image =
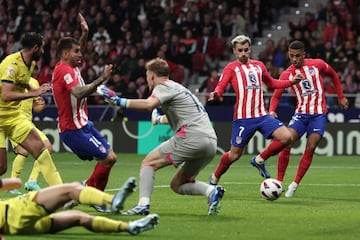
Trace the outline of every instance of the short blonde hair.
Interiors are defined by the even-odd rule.
[[[251,45],[251,40],[248,36],[244,35],[239,35],[237,36],[231,40],[231,43],[233,47],[238,43],[240,43],[242,45],[246,43],[250,43],[248,44]]]
[[[165,60],[158,57],[154,59],[153,59],[146,63],[145,67],[147,71],[148,70],[153,72],[159,77],[163,77],[167,76],[167,78],[170,74],[170,71],[168,63]]]

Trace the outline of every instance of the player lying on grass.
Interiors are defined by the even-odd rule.
[[[38,191],[33,191],[10,199],[0,200],[0,234],[36,234],[55,233],[76,226],[81,226],[93,232],[127,232],[134,235],[147,230],[153,229],[159,223],[159,215],[153,214],[132,222],[126,222],[115,220],[100,216],[92,216],[84,212],[77,210],[70,210],[54,212],[70,200],[75,200],[83,204],[105,206],[110,208],[112,212],[119,213],[123,208],[125,199],[134,191],[135,185],[135,178],[131,177],[125,182],[119,192],[114,196],[103,192],[92,187],[83,186],[81,183],[77,182],[62,184],[45,188]],[[5,178],[0,180],[0,190],[9,190],[21,187],[21,180],[18,178]]]

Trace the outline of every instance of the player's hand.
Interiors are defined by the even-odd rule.
[[[33,111],[37,113],[42,112],[45,108],[46,107],[45,100],[40,96],[38,97],[36,97],[33,102]]]
[[[40,96],[40,95],[45,93],[49,91],[51,91],[52,88],[50,84],[46,83],[44,84],[42,84],[39,88],[34,91],[38,93],[38,94],[34,96]]]
[[[292,80],[291,79],[292,83],[292,84],[296,84],[305,79],[305,77],[300,73],[296,73],[296,74]]]
[[[103,78],[103,81],[101,82],[104,82],[108,80],[111,75],[112,70],[113,66],[112,64],[108,64],[110,65],[106,65],[101,77]]]
[[[153,109],[151,117],[152,124],[155,125],[162,123],[160,122],[161,116],[158,110],[156,108],[154,109]]]
[[[81,13],[78,13],[79,18],[80,22],[80,27],[81,25],[82,32],[88,32],[89,30],[88,24],[87,24],[86,20]]]
[[[110,104],[119,106],[124,107],[126,107],[127,100],[126,98],[122,98],[116,95],[116,92],[110,89],[104,85],[99,85],[97,88],[96,92],[100,95],[104,97],[106,102],[110,103]]]
[[[268,114],[274,118],[278,118],[278,116],[276,112],[271,112]]]
[[[208,101],[213,101],[218,99],[218,93],[216,92],[211,92],[209,95]]]
[[[348,109],[349,105],[349,103],[346,97],[345,97],[341,99],[339,99],[339,105],[344,109]]]
[[[96,92],[100,95],[107,99],[110,99],[116,96],[117,96],[115,91],[114,91],[110,89],[106,86],[102,84],[97,87],[97,91]]]

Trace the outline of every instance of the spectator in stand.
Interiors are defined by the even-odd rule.
[[[187,49],[185,44],[181,43],[179,47],[179,51],[175,59],[174,60],[175,63],[178,64],[182,65],[184,68],[184,86],[188,86],[192,81],[190,75],[190,73],[192,69],[192,55],[188,53]]]
[[[180,43],[184,44],[186,46],[187,52],[187,53],[191,55],[195,53],[197,48],[197,42],[196,38],[193,37],[193,32],[189,29],[188,28],[185,32],[185,33],[184,37],[180,39]]]
[[[99,56],[96,61],[96,64],[92,66],[95,71],[97,75],[97,76],[101,76],[99,75],[105,70],[106,66],[105,60],[103,56]]]
[[[21,46],[21,44],[19,40],[17,39],[16,38],[15,34],[9,34],[7,40],[5,52],[6,56],[7,55],[14,53],[20,50]]]
[[[336,56],[336,52],[331,41],[327,41],[324,45],[325,51],[324,49],[325,53],[325,57],[324,59],[325,61],[330,63],[333,62],[333,61]]]
[[[168,43],[168,48],[166,52],[166,56],[171,60],[174,61],[176,58],[179,52],[180,40],[178,35],[177,34],[173,34],[172,36],[171,34],[171,40],[169,44]]]
[[[232,30],[231,37],[239,33],[243,33],[247,32],[249,23],[246,20],[242,14],[240,14],[240,10],[241,11],[239,7],[233,7],[231,10],[231,20],[233,29]]]
[[[15,23],[15,20],[11,19],[10,19],[8,23],[6,28],[6,32],[9,34],[16,34],[17,30],[17,27]]]
[[[358,85],[354,80],[354,78],[352,74],[348,73],[349,74],[344,74],[344,81],[342,84],[342,88],[344,89],[344,93],[352,94],[356,94],[358,90]],[[355,102],[355,97],[349,97],[349,107],[353,107]]]
[[[185,21],[180,24],[181,35],[184,36],[186,36],[186,31],[189,30],[191,31],[191,37],[197,37],[200,31],[200,29],[199,22],[196,21],[193,13],[189,11],[189,12],[186,13],[186,17]]]
[[[287,66],[289,61],[287,51],[288,45],[289,43],[286,37],[282,37],[279,41],[275,49],[274,58],[274,65],[276,68],[285,67]],[[272,76],[274,77],[273,74]]]
[[[262,51],[260,53],[258,57],[259,59],[260,60],[264,62],[268,60],[272,62],[274,61],[275,48],[275,44],[273,40],[271,39],[267,39],[265,45],[265,49]]]
[[[312,37],[317,38],[315,39],[320,40],[322,41],[324,33],[324,31],[326,24],[324,21],[320,20],[318,21],[317,22],[316,28],[313,32],[312,30]]]
[[[323,41],[323,43],[326,43],[327,41],[331,41],[334,47],[336,47],[340,45],[345,38],[345,35],[343,27],[339,24],[338,18],[335,14],[333,17],[332,15],[330,22],[327,22],[327,25],[324,30]]]
[[[233,36],[233,32],[234,24],[229,13],[225,13],[222,19],[221,24],[221,37],[227,38],[227,39],[232,37]]]
[[[196,91],[202,93],[206,88],[206,102],[205,100],[206,105],[217,105],[221,103],[221,101],[217,100],[212,101],[208,101],[209,97],[209,94],[214,91],[218,83],[219,79],[219,73],[217,69],[212,69],[208,78],[203,81],[200,86]]]
[[[331,18],[334,16],[339,16],[338,12],[333,8],[332,0],[328,0],[325,7],[318,9],[319,10],[317,14],[317,21],[321,20],[327,23],[330,22],[331,22]],[[319,7],[321,7],[320,5]]]
[[[312,58],[318,58],[325,59],[325,49],[322,43],[322,40],[319,40],[314,37],[313,36],[310,40],[310,44],[309,48],[307,52],[307,57]]]
[[[139,58],[137,64],[131,72],[129,72],[129,82],[135,82],[137,78],[142,77],[146,78],[146,73],[145,64],[146,62],[144,58]]]
[[[98,58],[98,55],[95,50],[95,46],[93,42],[90,40],[88,40],[86,44],[86,47],[82,55],[83,57],[83,61],[88,62],[90,60],[94,60]]]

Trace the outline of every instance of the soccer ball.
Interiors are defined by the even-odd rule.
[[[281,196],[282,192],[282,186],[281,182],[276,179],[268,178],[263,181],[260,186],[260,192],[261,196],[267,200],[272,201],[276,200],[277,199]]]

